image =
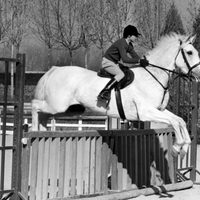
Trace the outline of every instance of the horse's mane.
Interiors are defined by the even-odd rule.
[[[157,42],[156,46],[152,50],[148,52],[148,56],[149,60],[153,62],[155,64],[161,64],[162,66],[161,59],[161,58],[169,52],[171,55],[175,55],[177,51],[179,48],[180,44],[180,40],[183,41],[187,38],[186,37],[185,35],[181,35],[173,32],[167,35],[162,36],[158,42]]]

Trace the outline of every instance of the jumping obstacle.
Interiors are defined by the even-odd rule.
[[[144,130],[130,131],[126,130],[104,131],[54,132],[31,132],[24,134],[28,141],[23,150],[22,177],[22,194],[31,200],[48,199],[56,198],[73,197],[81,195],[93,195],[106,194],[111,191],[122,191],[137,188],[149,187],[151,185],[159,185],[172,183],[176,183],[176,178],[174,164],[175,161],[170,152],[173,142],[173,129],[161,129],[159,130]]]

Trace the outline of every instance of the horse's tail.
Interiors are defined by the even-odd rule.
[[[48,80],[50,76],[55,70],[58,67],[53,66],[55,67],[53,67],[42,76],[37,85],[35,89],[34,95],[34,99],[43,100],[45,99],[46,89],[46,85]]]

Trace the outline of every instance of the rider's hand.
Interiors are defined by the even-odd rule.
[[[141,66],[144,67],[148,66],[149,65],[149,61],[144,57],[143,59],[139,59],[141,60],[139,61]]]

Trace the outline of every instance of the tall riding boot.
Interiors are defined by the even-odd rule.
[[[116,79],[112,78],[107,84],[101,92],[99,93],[98,98],[98,99],[103,100],[110,101],[111,95],[111,90],[116,86],[118,82],[117,83]]]

